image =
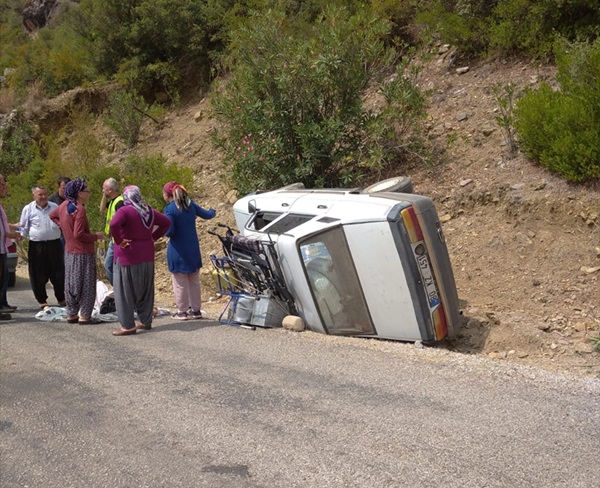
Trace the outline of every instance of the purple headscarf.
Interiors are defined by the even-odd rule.
[[[69,215],[74,214],[77,210],[77,200],[79,193],[87,187],[86,181],[80,178],[77,178],[67,183],[64,193],[66,199],[68,200],[67,211]]]
[[[145,227],[149,228],[153,225],[154,217],[152,209],[142,199],[139,187],[133,185],[129,185],[122,190],[124,205],[132,205],[138,213]]]

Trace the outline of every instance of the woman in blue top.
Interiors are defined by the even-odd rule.
[[[171,221],[171,225],[165,236],[170,238],[167,250],[167,260],[169,270],[172,274],[172,279],[175,301],[178,311],[173,317],[180,320],[197,319],[202,318],[200,280],[199,271],[202,265],[199,241],[196,229],[195,220],[199,217],[207,220],[215,217],[216,213],[214,209],[207,210],[201,207],[191,200],[185,187],[175,182],[168,182],[163,189],[163,196],[168,205],[163,212]]]

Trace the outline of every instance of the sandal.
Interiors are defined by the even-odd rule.
[[[112,332],[112,335],[116,336],[120,336],[131,335],[136,334],[137,330],[136,326],[135,328],[127,329],[122,328]]]
[[[67,318],[67,323],[74,324],[79,322],[79,316],[77,315],[72,316]]]
[[[150,330],[152,329],[152,325],[145,325],[140,323],[134,328],[137,330]]]
[[[90,319],[78,320],[78,322],[80,325],[97,324],[101,324],[102,322],[101,320],[94,318],[88,318]]]

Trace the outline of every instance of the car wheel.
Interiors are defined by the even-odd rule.
[[[297,182],[292,184],[291,184],[277,189],[277,191],[291,190],[300,189],[305,189],[305,185],[301,182]]]
[[[413,193],[413,185],[411,177],[401,176],[397,177],[389,178],[373,184],[363,189],[362,193],[394,192],[405,193]]]
[[[10,287],[14,287],[16,283],[16,272],[9,272],[8,282],[8,286]]]

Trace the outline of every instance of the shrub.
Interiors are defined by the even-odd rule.
[[[32,137],[34,130],[32,126],[22,118],[20,112],[15,111],[2,126],[0,130],[0,167],[3,174],[17,173],[25,169],[35,156],[35,146]]]
[[[215,90],[211,98],[213,110],[225,127],[214,138],[225,152],[233,183],[242,192],[271,188],[299,181],[308,186],[344,186],[354,184],[376,164],[376,170],[399,163],[400,148],[408,145],[407,141],[389,140],[397,135],[395,120],[408,125],[419,117],[421,99],[418,90],[408,84],[402,69],[388,85],[380,83],[390,73],[397,53],[385,47],[383,41],[389,30],[389,23],[368,13],[353,16],[343,9],[331,9],[313,24],[290,20],[284,14],[273,11],[261,17],[255,16],[232,37],[236,40],[229,63],[232,71],[226,86]],[[384,108],[378,107],[368,110],[364,107],[362,98],[370,86],[383,88]],[[387,147],[395,147],[396,151],[387,153]]]
[[[562,41],[556,45],[558,78],[561,82],[562,91],[553,91],[549,85],[544,83],[538,91],[529,91],[517,104],[515,112],[515,124],[521,140],[521,146],[525,154],[571,181],[579,182],[600,177],[600,79],[596,76],[600,69],[600,38],[593,43],[569,43]]]
[[[109,96],[109,107],[106,111],[104,121],[107,126],[129,147],[135,145],[138,141],[141,126],[144,112],[148,108],[143,98],[135,93],[120,90],[112,92]]]
[[[567,2],[561,2],[559,7],[556,0],[499,0],[490,19],[490,30],[491,34],[490,43],[491,48],[511,52],[523,52],[538,57],[545,57],[552,53],[554,41],[558,35],[570,40],[580,39],[592,40],[600,35],[600,3],[587,0],[571,0]]]

